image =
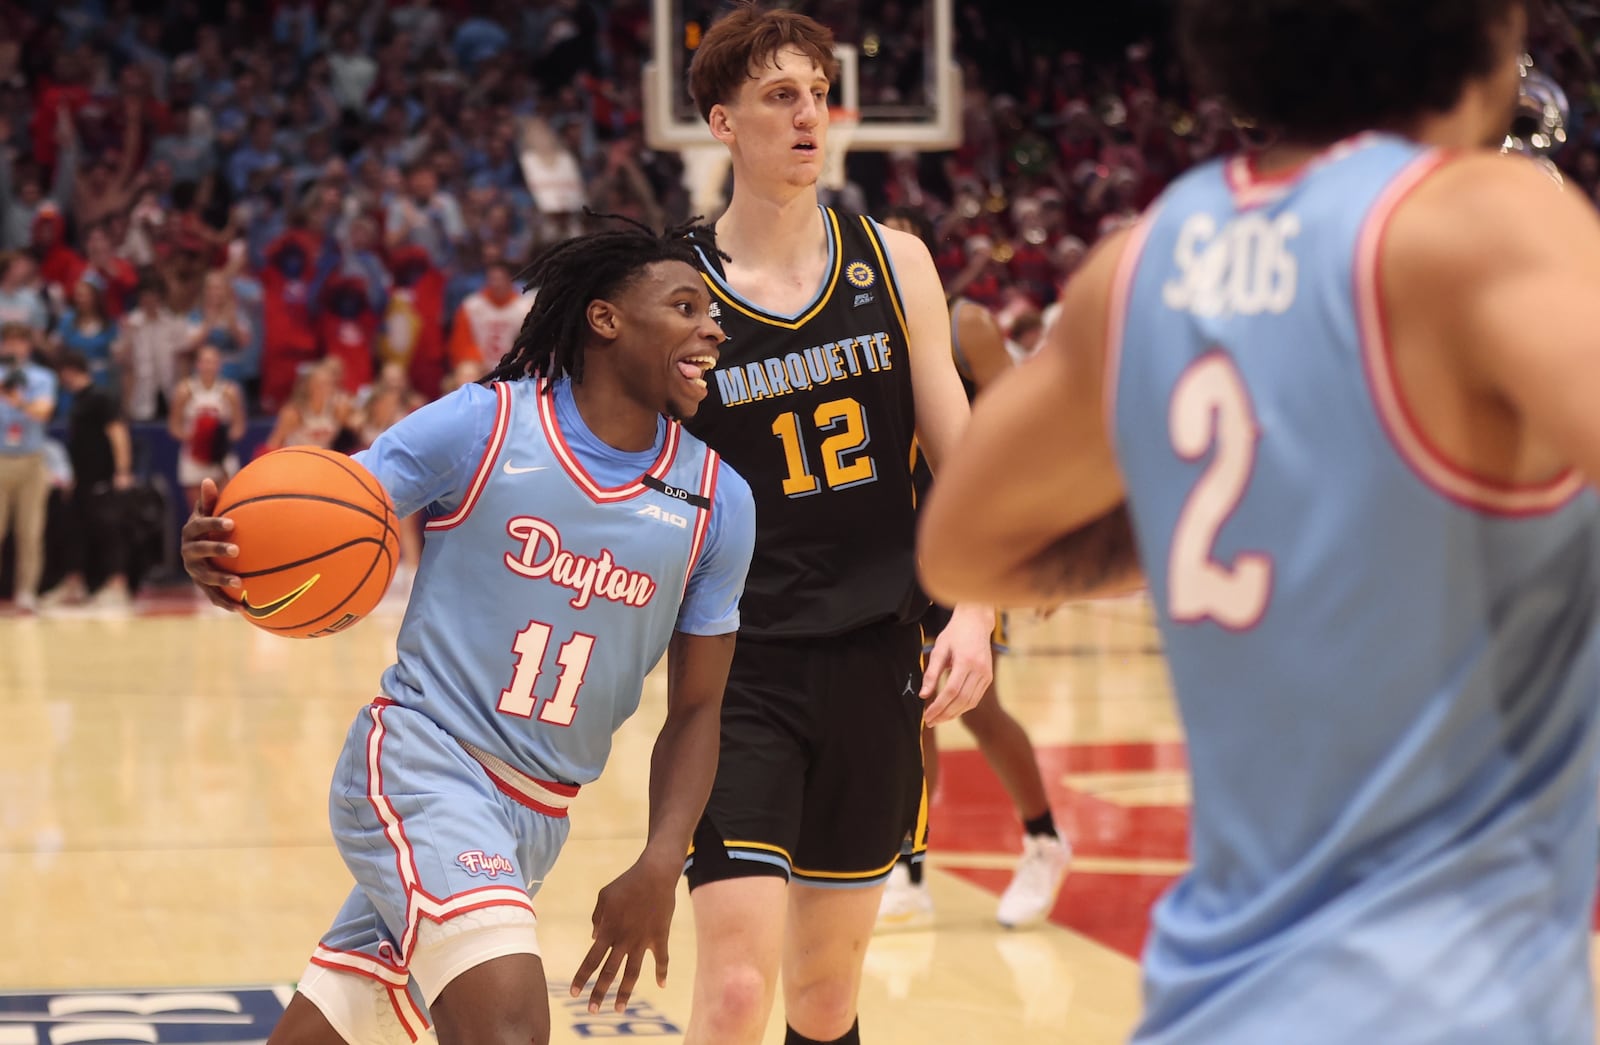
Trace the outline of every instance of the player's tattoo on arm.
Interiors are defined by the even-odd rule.
[[[1033,558],[1027,566],[1031,583],[1037,594],[1050,601],[1093,594],[1103,589],[1136,581],[1139,575],[1137,549],[1125,504],[1057,539]]]

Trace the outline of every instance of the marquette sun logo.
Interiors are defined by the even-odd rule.
[[[854,287],[858,289],[865,289],[870,287],[876,282],[876,272],[864,261],[857,260],[849,263],[845,269],[845,279]]]

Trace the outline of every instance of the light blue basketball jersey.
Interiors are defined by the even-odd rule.
[[[537,779],[578,786],[596,779],[609,753],[612,734],[638,707],[644,677],[663,654],[674,629],[698,636],[737,631],[737,607],[753,540],[753,505],[747,485],[713,453],[674,422],[661,421],[654,449],[633,455],[606,446],[585,428],[565,381],[544,392],[532,380],[468,386],[402,420],[358,457],[388,490],[400,514],[426,509],[424,556],[397,641],[397,661],[383,676],[383,694],[403,706],[423,712],[451,736]]]
[[[1114,431],[1133,520],[1187,734],[1193,786],[1192,869],[1158,905],[1145,959],[1146,1014],[1135,1040],[1152,1043],[1570,1043],[1594,1041],[1588,943],[1596,870],[1599,551],[1596,497],[1570,474],[1541,487],[1511,488],[1467,475],[1436,455],[1406,414],[1390,374],[1376,270],[1387,214],[1441,158],[1393,137],[1363,136],[1333,150],[1291,178],[1259,180],[1243,160],[1209,164],[1180,179],[1152,209],[1125,257],[1113,305]]]

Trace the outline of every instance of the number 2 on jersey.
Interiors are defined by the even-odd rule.
[[[814,411],[813,420],[819,431],[829,435],[821,442],[820,453],[828,489],[841,489],[869,483],[876,479],[875,464],[871,456],[865,454],[846,464],[846,457],[866,447],[871,439],[862,405],[852,397],[821,403]],[[820,480],[811,473],[801,429],[801,419],[798,413],[790,412],[781,415],[773,422],[772,431],[782,444],[787,473],[782,485],[785,496],[795,498],[817,493],[821,488]]]
[[[1179,379],[1170,404],[1169,428],[1174,449],[1186,461],[1197,461],[1215,446],[1214,458],[1183,505],[1170,548],[1168,584],[1169,613],[1176,622],[1195,622],[1209,618],[1230,629],[1249,628],[1261,618],[1270,596],[1274,565],[1266,554],[1240,552],[1228,566],[1213,558],[1219,530],[1241,501],[1253,469],[1259,428],[1248,392],[1232,359],[1218,352],[1207,355],[1191,366]]]
[[[529,719],[539,701],[533,691],[542,671],[541,667],[552,633],[550,625],[531,620],[527,627],[516,636],[513,647],[517,660],[510,685],[500,694],[498,712]],[[582,633],[576,633],[559,648],[557,660],[561,668],[553,695],[539,711],[538,720],[555,725],[570,726],[576,713],[576,702],[592,652],[595,637]]]

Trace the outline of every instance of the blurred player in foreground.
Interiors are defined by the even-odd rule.
[[[1146,1009],[1136,1042],[1586,1042],[1595,1039],[1589,952],[1596,862],[1597,685],[1600,681],[1600,528],[1590,479],[1600,476],[1600,225],[1590,205],[1523,158],[1496,155],[1516,99],[1527,14],[1519,0],[1183,0],[1180,33],[1196,77],[1273,136],[1261,152],[1204,165],[1177,181],[1134,228],[1107,240],[1071,284],[1047,348],[980,400],[970,434],[936,485],[922,521],[923,574],[932,595],[1035,605],[1136,584],[1135,533],[1187,732],[1193,785],[1192,870],[1158,905],[1144,960]]]

